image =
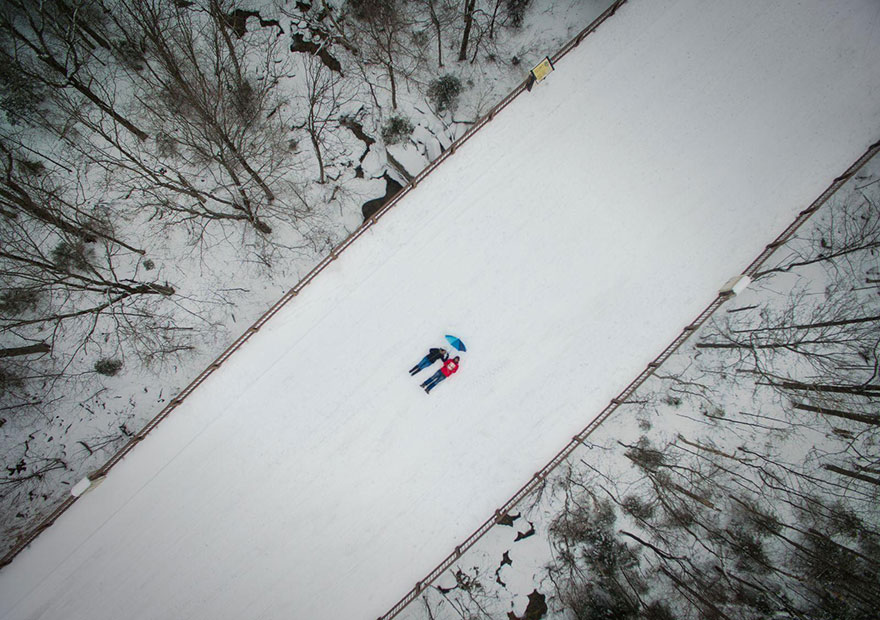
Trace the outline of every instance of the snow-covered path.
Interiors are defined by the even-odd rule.
[[[538,89],[519,98],[324,272],[86,496],[0,573],[0,618],[33,620],[375,618],[387,609],[556,452],[714,297],[718,289],[880,135],[880,4],[875,0],[768,2],[761,0],[632,0],[567,57]],[[458,334],[469,345],[460,372],[427,396],[406,373],[430,345],[440,344],[444,333]]]

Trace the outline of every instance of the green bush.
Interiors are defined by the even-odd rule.
[[[23,159],[19,159],[16,163],[21,171],[22,171],[26,174],[33,176],[43,176],[47,173],[46,167],[42,162]]]
[[[0,315],[6,317],[17,316],[35,308],[39,298],[39,292],[33,289],[21,288],[11,288],[0,293]]]
[[[243,80],[239,84],[233,85],[228,91],[232,108],[242,122],[247,122],[253,119],[259,113],[259,106],[258,93],[251,84],[247,80]]]
[[[640,520],[647,520],[653,517],[655,509],[653,505],[645,501],[641,498],[635,495],[628,495],[622,499],[621,506],[624,512]]]
[[[349,0],[347,4],[347,8],[355,18],[363,22],[371,22],[382,23],[394,19],[397,14],[398,8],[395,0]]]
[[[89,266],[89,250],[84,242],[80,241],[75,242],[61,241],[51,250],[51,257],[54,264],[61,270],[65,271],[86,270]]]
[[[116,41],[114,48],[115,57],[125,66],[132,70],[138,72],[144,69],[145,65],[145,58],[144,51],[136,44],[126,39]]]
[[[447,74],[433,81],[429,85],[427,94],[434,107],[439,114],[446,111],[454,112],[457,106],[459,97],[462,91],[462,85],[459,78],[451,74]]]
[[[22,387],[24,383],[23,379],[14,371],[0,364],[0,390],[5,391]]]
[[[603,588],[599,583],[578,583],[574,581],[566,585],[560,597],[562,603],[576,620],[628,620],[638,618],[638,609],[622,596],[618,588]]]
[[[178,143],[172,135],[164,132],[156,133],[155,139],[157,154],[163,158],[169,158],[178,155]]]
[[[508,16],[509,16],[511,23],[515,28],[521,27],[523,23],[526,9],[530,3],[530,0],[507,0],[506,7]]]
[[[676,620],[676,617],[669,608],[667,604],[661,601],[654,601],[645,607],[642,615],[645,620]]]
[[[664,454],[653,447],[647,437],[642,436],[636,445],[628,447],[625,453],[626,457],[641,469],[647,472],[656,472],[661,467],[667,464]]]
[[[406,141],[413,132],[414,127],[408,118],[400,115],[394,115],[387,120],[381,131],[382,137],[386,145],[399,144]]]
[[[122,360],[111,358],[103,358],[95,362],[94,369],[99,374],[107,376],[115,376],[123,366]]]
[[[40,109],[45,97],[44,88],[35,80],[29,80],[16,69],[13,63],[0,63],[0,109],[10,124],[16,125],[22,122],[26,122],[40,115]]]

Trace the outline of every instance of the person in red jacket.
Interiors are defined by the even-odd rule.
[[[443,365],[437,372],[420,385],[422,386],[428,394],[438,384],[456,372],[459,367],[459,358],[457,355],[455,358],[446,361]]]

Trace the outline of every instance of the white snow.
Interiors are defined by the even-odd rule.
[[[340,257],[85,497],[0,573],[0,619],[375,618],[387,609],[552,456],[714,297],[717,291],[880,135],[880,5],[874,0],[767,2],[735,0],[631,0],[530,93],[521,96]],[[468,345],[460,371],[427,396],[405,371],[447,333],[458,334]]]

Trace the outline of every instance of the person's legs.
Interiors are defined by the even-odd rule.
[[[439,370],[436,372],[424,382],[421,385],[421,387],[425,388],[428,384],[432,384],[434,383],[438,380],[437,377],[443,377],[442,372]]]
[[[431,365],[431,363],[426,355],[419,363],[410,370],[410,375],[414,375]]]
[[[440,372],[439,376],[426,390],[428,393],[441,382],[446,379],[446,376],[441,373]]]

